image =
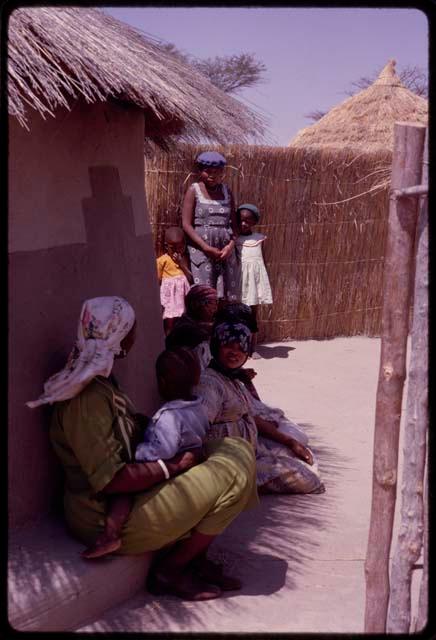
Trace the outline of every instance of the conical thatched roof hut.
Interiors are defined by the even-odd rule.
[[[395,71],[395,60],[390,60],[372,85],[351,97],[332,109],[316,123],[299,131],[295,138],[290,142],[289,146],[348,147],[365,148],[366,151],[393,150],[393,130],[395,121],[407,121],[427,124],[428,112],[428,101],[404,87]]]
[[[63,106],[70,109],[74,100],[81,96],[88,102],[105,101],[111,98],[132,103],[144,109],[146,120],[145,135],[160,143],[169,135],[180,135],[185,140],[193,142],[201,138],[218,142],[234,141],[242,143],[264,131],[261,117],[236,100],[215,87],[202,75],[161,48],[157,42],[97,9],[66,7],[37,7],[15,9],[8,20],[8,97],[9,113],[26,127],[28,106],[43,115],[52,115],[56,107]]]

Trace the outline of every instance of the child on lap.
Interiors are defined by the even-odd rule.
[[[180,347],[171,351],[167,350],[161,353],[156,362],[156,372],[159,392],[166,402],[154,415],[145,430],[143,442],[138,445],[135,454],[135,461],[140,462],[148,462],[157,461],[162,466],[167,480],[169,476],[164,460],[172,459],[177,453],[202,446],[209,423],[200,399],[192,396],[192,389],[198,384],[201,371],[197,356],[188,349]],[[82,558],[91,559],[106,555],[119,549],[121,545],[121,531],[129,516],[133,502],[133,496],[128,494],[119,495],[109,498],[104,530],[93,545],[82,552]]]

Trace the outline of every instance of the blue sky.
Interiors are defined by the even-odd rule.
[[[269,8],[154,7],[104,8],[107,13],[163,41],[175,44],[179,49],[198,58],[202,58],[251,52],[266,65],[265,83],[234,95],[268,117],[271,142],[285,147],[301,128],[311,124],[304,114],[318,109],[327,110],[345,99],[345,92],[354,80],[371,74],[385,65],[391,57],[397,60],[397,71],[407,65],[428,68],[428,27],[426,15],[416,9],[359,9],[273,7]]]

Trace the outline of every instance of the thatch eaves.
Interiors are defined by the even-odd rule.
[[[8,110],[23,126],[27,126],[27,111],[29,107],[38,111],[42,117],[54,114],[55,109],[61,106],[70,109],[74,101],[81,97],[88,102],[105,101],[113,98],[138,105],[145,111],[146,136],[159,143],[171,136],[177,136],[188,142],[203,140],[224,143],[231,140],[241,143],[260,138],[264,130],[263,118],[234,98],[221,91],[189,65],[180,61],[173,55],[162,50],[157,42],[95,8],[59,7],[28,7],[14,10],[8,20]]]
[[[351,97],[332,109],[316,123],[300,130],[288,146],[351,147],[362,150],[375,151],[379,149],[393,150],[394,123],[399,121],[406,122],[416,122],[427,126],[428,112],[428,101],[404,87],[395,71],[395,60],[390,60],[372,85]]]

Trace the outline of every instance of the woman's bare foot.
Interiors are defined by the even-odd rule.
[[[208,600],[218,598],[221,594],[221,589],[214,585],[208,583],[193,575],[189,570],[180,573],[170,575],[155,571],[150,574],[147,583],[147,590],[154,595],[174,595],[184,600],[197,601]]]
[[[104,556],[112,553],[117,550],[121,547],[121,538],[110,537],[105,534],[98,537],[94,544],[86,549],[81,553],[81,556],[86,559],[92,559]]]
[[[225,574],[222,565],[212,561],[206,557],[203,556],[193,563],[198,576],[209,583],[218,586],[223,591],[230,591],[242,589],[242,582],[237,578]]]

